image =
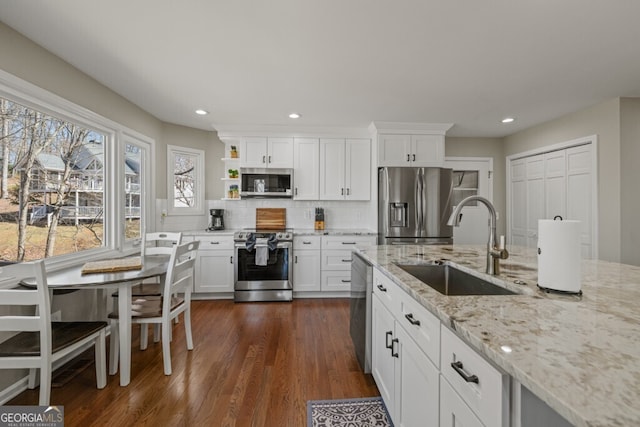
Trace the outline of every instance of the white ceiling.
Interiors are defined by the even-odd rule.
[[[97,1],[73,0],[5,1],[0,2],[0,20],[163,121],[209,130],[224,125],[273,125],[366,127],[371,121],[455,123],[448,136],[502,136],[614,97],[640,97],[640,1],[524,0],[122,0]],[[514,114],[518,120],[509,126],[500,123],[501,117]],[[304,116],[294,122],[286,116],[295,110]],[[203,118],[193,113],[197,107],[211,112]]]

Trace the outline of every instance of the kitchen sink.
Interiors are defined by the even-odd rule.
[[[411,264],[395,264],[400,268],[432,288],[445,295],[451,296],[474,295],[515,295],[516,293],[458,269],[451,265],[446,263],[422,264],[417,265]]]

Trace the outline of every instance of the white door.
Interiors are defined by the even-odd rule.
[[[581,221],[581,234],[582,256],[587,259],[595,257],[593,241],[592,224],[594,220],[593,215],[594,193],[592,190],[592,179],[591,172],[593,169],[592,161],[593,157],[591,147],[586,145],[566,149],[567,163],[567,219],[576,220]]]
[[[320,200],[344,200],[345,186],[344,188],[345,176],[345,139],[320,139]]]
[[[472,195],[479,195],[492,201],[493,180],[492,176],[493,158],[445,158],[445,167],[454,169],[454,190],[453,203],[454,207],[465,198]],[[462,210],[463,218],[459,226],[453,228],[454,244],[485,244],[488,240],[488,221],[489,217],[488,210],[485,206],[476,202],[470,205],[466,205]]]
[[[320,264],[321,262],[319,250],[301,250],[295,251],[293,267],[293,292],[310,291],[320,291]]]
[[[379,391],[392,419],[395,419],[395,393],[394,389],[395,379],[395,359],[391,356],[392,339],[394,339],[395,320],[386,307],[379,300],[375,293],[372,299],[372,373]]]
[[[273,138],[269,137],[267,143],[267,167],[272,168],[293,168],[293,138]]]
[[[443,135],[411,135],[411,156],[412,166],[428,167],[430,166],[439,167],[443,166],[445,157],[445,143]]]
[[[245,167],[267,167],[267,139],[264,137],[246,137],[242,139],[240,146],[240,166]]]
[[[538,220],[545,217],[545,206],[544,202],[545,198],[544,158],[544,155],[531,156],[525,160],[526,180],[526,201],[527,211],[526,234],[526,246],[532,248],[537,247],[538,233]]]
[[[200,250],[197,255],[196,264],[196,272],[194,292],[232,292],[234,284],[233,259],[233,250]]]
[[[597,199],[597,170],[595,166],[595,137],[588,137],[540,150],[540,154],[532,153],[519,158],[508,158],[509,165],[507,178],[509,183],[508,203],[510,223],[509,233],[512,244],[527,246],[533,248],[537,246],[538,219],[552,219],[559,214],[564,219],[581,221],[581,233],[582,255],[585,259],[597,257],[597,246],[594,240],[597,233]]]
[[[510,199],[511,229],[509,245],[527,246],[527,231],[526,220],[527,216],[526,197],[526,182],[525,159],[519,159],[511,161],[511,195]]]
[[[371,145],[369,139],[347,139],[345,145],[345,200],[370,200],[371,184]]]
[[[293,180],[295,184],[293,198],[297,200],[319,200],[319,181],[320,175],[319,168],[320,164],[319,157],[319,139],[311,138],[296,138],[294,145],[294,175]]]
[[[396,332],[399,340],[396,353],[399,360],[399,370],[397,374],[396,397],[397,406],[395,424],[399,427],[426,426],[437,426],[439,419],[439,372],[423,352],[401,327],[397,327]]]
[[[411,166],[411,135],[380,134],[377,138],[378,140],[378,166]]]

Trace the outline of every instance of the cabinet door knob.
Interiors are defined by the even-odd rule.
[[[392,331],[387,331],[385,335],[385,346],[387,349],[391,349],[392,348],[392,344],[389,343],[389,338],[392,337],[393,333]]]
[[[230,264],[233,264],[233,256],[230,256]]]
[[[399,354],[395,348],[395,344],[399,344],[399,340],[398,338],[394,338],[392,341],[391,352],[392,357],[399,358]]]
[[[271,156],[270,154],[268,157],[268,163],[271,164],[272,163]]]
[[[475,375],[470,375],[465,372],[461,361],[456,361],[458,362],[453,362],[452,361],[451,366],[466,382],[470,382],[474,383],[479,384],[479,380],[477,376]]]
[[[410,154],[407,154],[407,162],[410,162]]]
[[[420,326],[421,322],[418,320],[414,318],[412,313],[407,313],[409,314],[405,314],[405,318],[413,325]]]
[[[294,263],[298,264],[296,263],[298,263],[298,259],[296,254],[294,257]]]
[[[262,163],[266,163],[266,156],[263,155],[262,159]]]

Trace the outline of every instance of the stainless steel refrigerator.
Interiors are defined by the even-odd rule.
[[[453,191],[452,174],[452,169],[427,167],[408,168],[404,167],[384,167],[378,169],[378,232],[380,244],[451,244],[453,240],[453,226],[446,225],[452,211],[452,195]]]

